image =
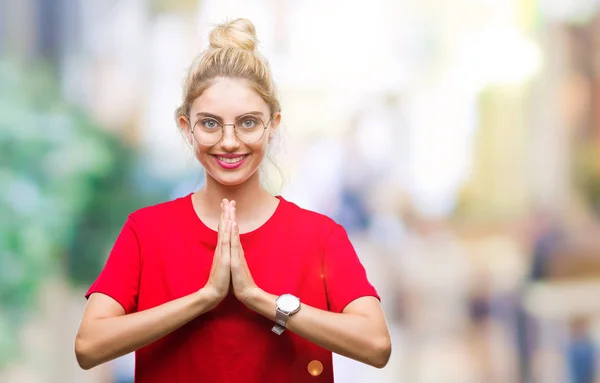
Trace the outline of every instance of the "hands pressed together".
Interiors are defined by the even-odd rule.
[[[232,287],[234,294],[238,300],[246,305],[251,296],[258,288],[255,283],[249,270],[240,241],[239,230],[236,214],[236,202],[224,199],[221,204],[221,215],[218,230],[218,241],[214,256],[212,265],[207,283],[204,288],[209,292],[214,299],[215,305],[224,299],[227,295]]]

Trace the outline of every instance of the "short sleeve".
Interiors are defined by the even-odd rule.
[[[104,267],[96,280],[89,289],[86,295],[86,299],[93,293],[101,293],[110,296],[123,306],[127,314],[135,312],[137,308],[137,300],[139,288],[140,272],[140,247],[137,224],[130,216],[121,231],[112,249]]]
[[[322,263],[323,261],[323,275],[328,302],[329,310],[333,312],[342,312],[347,305],[358,298],[366,296],[372,296],[381,299],[369,281],[364,267],[361,263],[355,250],[345,230],[342,226],[338,225],[328,236],[324,245]]]

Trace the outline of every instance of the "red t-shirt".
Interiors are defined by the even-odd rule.
[[[271,331],[273,322],[247,308],[230,293],[216,308],[198,317],[174,332],[137,351],[135,373],[136,383],[206,383],[333,382],[332,357],[330,352],[286,330],[280,337]],[[196,215],[190,195],[136,211],[129,216],[112,250],[104,268],[86,296],[96,292],[108,295],[121,304],[127,313],[145,310],[192,293],[203,287],[207,281],[217,243],[217,233],[206,226]],[[264,290],[275,295],[290,293],[299,297],[302,303],[319,309],[341,312],[351,301],[364,296],[379,296],[371,284],[344,229],[326,216],[306,210],[278,196],[280,201],[273,216],[261,227],[240,237],[249,268],[257,285]],[[317,378],[308,373],[308,364],[315,359],[325,367]]]

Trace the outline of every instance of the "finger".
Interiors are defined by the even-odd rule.
[[[227,212],[226,208],[228,203],[226,199],[223,199],[221,202],[221,209],[220,224],[225,222],[225,220],[227,219],[226,210]]]
[[[225,219],[227,220],[231,220],[231,208],[232,206],[231,201],[228,201],[226,205],[225,215]]]
[[[234,206],[233,205],[230,209],[230,220],[232,223],[232,229],[231,233],[232,243],[233,243],[234,239],[239,247],[242,247],[239,244],[240,240],[239,239],[239,228],[238,224],[236,220],[235,210],[236,210]]]
[[[232,221],[232,227],[230,247],[231,257],[231,267],[234,268],[238,267],[240,264],[240,255],[241,247],[239,237],[239,231],[237,223]]]
[[[228,256],[230,251],[230,230],[231,232],[230,225],[231,225],[229,220],[224,220],[223,227],[223,231],[221,236],[219,239],[219,244],[221,248],[221,254],[224,255]]]
[[[228,219],[233,221],[233,212],[235,208],[235,201],[230,201],[229,206],[228,215]]]
[[[218,233],[217,246],[218,249],[221,244],[221,239],[222,239],[224,235],[226,219],[225,212],[225,206],[223,201],[221,204],[221,213],[219,221],[217,231]]]
[[[224,215],[224,219],[227,220],[228,218],[228,210],[229,202],[227,199],[223,199],[222,202],[222,212]]]
[[[244,259],[244,254],[243,249],[241,245],[241,242],[239,230],[239,225],[237,221],[236,212],[235,206],[233,209],[232,207],[232,221],[234,224],[232,231],[231,237],[232,239],[232,243],[235,243],[236,248],[236,252],[235,256],[243,263]]]
[[[236,251],[240,249],[241,248],[240,241],[239,232],[239,228],[236,222],[232,220],[231,245],[232,250],[235,246]]]
[[[225,231],[224,236],[228,240],[220,241],[221,245],[219,261],[219,266],[221,271],[228,277],[230,276],[230,263],[231,259],[230,248],[231,247],[230,242],[230,236],[229,232],[231,231],[231,222],[226,220],[225,227]]]

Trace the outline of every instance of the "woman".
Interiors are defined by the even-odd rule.
[[[86,295],[88,301],[75,342],[77,360],[82,368],[88,369],[136,350],[136,382],[333,382],[332,351],[379,368],[386,366],[391,350],[390,337],[378,298],[343,228],[325,216],[302,209],[281,197],[274,197],[261,187],[258,170],[282,118],[268,64],[256,51],[255,27],[247,19],[238,19],[214,28],[210,36],[210,47],[199,56],[190,69],[184,87],[183,104],[176,110],[176,119],[206,173],[206,184],[198,191],[185,197],[134,212],[128,218],[101,273]]]

